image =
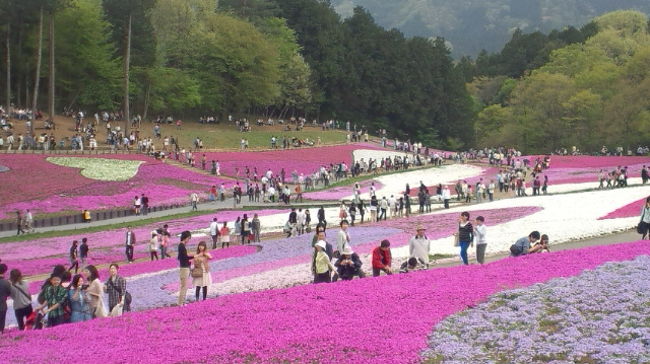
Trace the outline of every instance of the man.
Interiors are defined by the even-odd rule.
[[[324,208],[325,207],[321,206],[317,213],[317,217],[320,225],[326,226],[325,213]]]
[[[133,258],[134,246],[136,240],[134,232],[132,230],[131,226],[128,226],[127,229],[125,241],[126,249],[126,256],[129,263],[131,263],[135,260]]]
[[[195,192],[193,192],[190,197],[192,207],[192,211],[198,211],[197,205],[198,201],[198,194]]]
[[[419,224],[416,229],[416,235],[412,237],[409,241],[409,253],[410,257],[415,258],[428,268],[429,262],[430,240],[424,235],[426,228]]]
[[[392,274],[391,264],[392,258],[390,248],[390,242],[386,239],[381,241],[380,246],[373,249],[372,256],[372,265],[373,277],[378,277],[383,270],[388,276]]]
[[[178,300],[178,306],[182,306],[185,304],[185,300],[188,287],[188,279],[190,271],[190,262],[193,258],[193,256],[188,255],[186,245],[189,241],[191,239],[191,235],[190,231],[182,231],[180,238],[180,242],[178,246],[178,257],[180,268],[179,272],[180,280],[180,288]]]
[[[79,255],[81,262],[81,264],[85,266],[86,260],[88,256],[89,250],[88,243],[87,245],[88,238],[84,237],[81,244],[79,248]]]
[[[28,209],[26,210],[25,219],[25,230],[29,232],[33,232],[33,216],[30,210]]]
[[[540,239],[540,233],[537,231],[533,231],[527,237],[523,237],[517,240],[510,248],[511,256],[515,257],[518,256],[525,255],[533,251],[531,247],[534,243]]]
[[[297,213],[295,209],[296,208],[292,208],[288,219],[289,228],[288,237],[289,237],[293,236],[296,230],[297,226]]]
[[[5,278],[5,274],[8,268],[6,264],[0,264],[0,333],[4,333],[6,315],[8,307],[7,306],[7,299],[11,294],[11,285],[9,281]]]
[[[442,190],[442,199],[444,204],[444,208],[447,209],[449,209],[449,204],[451,197],[451,195],[449,187],[445,185]]]
[[[645,185],[650,179],[650,174],[649,176],[648,170],[644,164],[641,171],[642,184]],[[602,181],[601,184],[602,186]]]
[[[18,209],[16,212],[16,219],[17,231],[17,235],[24,234],[25,234],[25,231],[23,229],[23,218],[21,213]]]
[[[388,202],[385,196],[383,196],[381,201],[380,202],[379,206],[380,208],[380,214],[378,218],[378,221],[384,219],[382,220],[386,220],[387,213],[388,207]]]
[[[213,244],[212,245],[212,249],[216,249],[219,236],[219,230],[217,220],[217,218],[213,218],[213,220],[210,225],[209,228]]]
[[[349,225],[347,220],[342,220],[340,223],[340,229],[337,235],[337,247],[335,256],[339,255],[344,251],[346,247],[349,247],[350,241],[348,230]]]
[[[341,252],[341,258],[333,265],[338,269],[331,281],[336,282],[339,278],[343,280],[352,280],[355,276],[359,276],[359,278],[365,278],[365,273],[361,269],[362,263],[358,255],[348,246]]]
[[[143,193],[141,196],[141,206],[143,216],[148,214],[149,202],[149,198]]]

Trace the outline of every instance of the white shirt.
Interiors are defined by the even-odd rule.
[[[480,245],[487,244],[486,237],[486,226],[484,225],[474,225],[474,234],[475,240],[477,245]]]
[[[210,235],[213,236],[217,235],[218,230],[218,224],[216,221],[212,221],[209,227],[210,231]]]
[[[409,241],[409,251],[410,257],[414,257],[419,260],[423,261],[425,264],[429,264],[430,240],[423,236],[423,237],[419,238],[418,236],[413,236]]]
[[[337,249],[340,253],[344,250],[345,246],[349,244],[349,239],[350,241],[349,235],[347,231],[343,231],[342,229],[338,231],[337,240]]]
[[[442,189],[442,198],[443,200],[447,200],[451,199],[451,194],[449,188],[446,187]]]

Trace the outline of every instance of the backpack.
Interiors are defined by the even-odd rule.
[[[513,256],[518,256],[522,254],[522,248],[516,245],[516,244],[512,244],[510,248],[510,251]]]

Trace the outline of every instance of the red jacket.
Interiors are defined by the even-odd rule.
[[[390,267],[391,265],[392,258],[390,249],[386,251],[383,250],[379,247],[375,247],[372,253],[372,268],[377,269],[383,269],[386,267]]]

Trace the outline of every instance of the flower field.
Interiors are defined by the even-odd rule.
[[[251,151],[239,152],[211,152],[203,153],[208,161],[214,160],[219,162],[221,174],[240,177],[245,176],[245,168],[249,167],[252,178],[254,168],[257,168],[259,178],[270,168],[276,176],[284,167],[287,179],[294,170],[299,173],[310,174],[317,171],[321,166],[345,162],[349,167],[353,159],[353,153],[361,149],[383,151],[384,149],[372,143],[354,143],[342,145],[317,147],[313,148],[261,151],[255,152]]]
[[[589,248],[506,259],[481,266],[461,266],[331,284],[302,286],[285,289],[226,296],[188,306],[133,313],[114,319],[101,319],[34,332],[13,332],[0,342],[0,352],[9,363],[56,363],[72,361],[89,348],[87,341],[78,339],[92,331],[93,359],[99,362],[113,363],[130,361],[137,352],[139,363],[209,362],[213,363],[300,362],[337,363],[343,362],[414,363],[421,360],[420,353],[427,348],[427,337],[435,326],[449,316],[473,306],[506,288],[524,287],[562,277],[571,277],[611,261],[627,261],[650,253],[650,242],[634,242],[593,249]],[[125,331],[129,333],[129,345],[121,345]]]
[[[633,261],[609,263],[575,277],[554,279],[549,282],[499,293],[480,305],[449,317],[437,325],[429,341],[429,348],[423,355],[426,363],[480,362],[537,363],[560,362],[585,363],[650,363],[650,330],[647,319],[650,315],[649,295],[650,283],[647,278],[650,273],[650,256],[639,256]]]
[[[144,193],[149,197],[150,206],[154,206],[181,202],[186,203],[191,192],[206,192],[211,185],[223,183],[228,186],[233,183],[219,178],[204,175],[158,161],[149,157],[137,155],[105,155],[100,158],[92,157],[53,157],[51,163],[45,155],[26,154],[6,155],[0,155],[0,164],[7,166],[10,170],[2,174],[3,185],[9,186],[0,190],[0,218],[8,218],[12,211],[29,209],[35,213],[51,213],[63,211],[72,211],[79,212],[83,209],[96,210],[131,206],[134,196]],[[103,167],[105,160],[109,160],[110,170]],[[65,167],[55,164],[55,162],[66,165]],[[132,178],[126,178],[136,172]]]

